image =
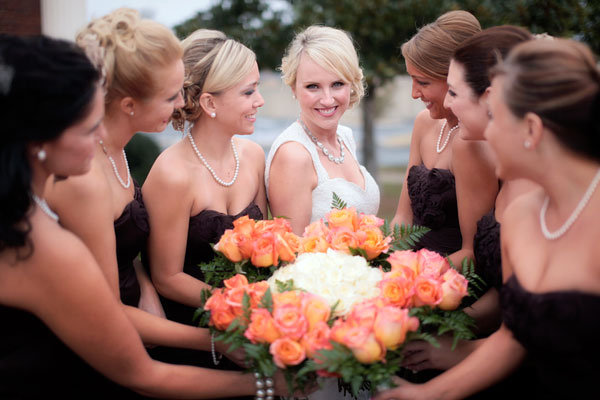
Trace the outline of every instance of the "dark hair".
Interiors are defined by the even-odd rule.
[[[481,96],[490,85],[489,70],[508,54],[509,50],[518,44],[533,39],[533,35],[526,29],[510,25],[503,25],[486,29],[472,36],[459,45],[454,52],[452,59],[459,63],[464,68],[465,74],[465,81],[477,96]]]
[[[32,202],[31,192],[32,169],[29,164],[27,149],[29,143],[51,141],[59,137],[67,128],[88,115],[97,86],[99,75],[83,51],[73,43],[41,36],[21,37],[0,34],[0,105],[3,127],[0,139],[0,211],[0,251],[9,248],[18,248],[30,244],[27,237],[31,227],[27,214]]]
[[[598,161],[600,160],[600,72],[594,54],[585,44],[573,40],[561,39],[528,41],[517,46],[508,54],[507,60],[492,69],[493,76],[504,76],[505,80],[503,87],[504,100],[512,114],[522,119],[528,112],[534,113],[540,117],[547,128],[567,147],[577,153]]]

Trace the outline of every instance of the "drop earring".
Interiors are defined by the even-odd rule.
[[[36,155],[38,160],[42,162],[46,160],[47,155],[44,149],[40,149],[37,153]]]

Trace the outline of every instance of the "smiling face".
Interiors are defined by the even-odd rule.
[[[66,129],[58,138],[42,145],[47,154],[47,158],[42,164],[48,173],[60,176],[80,175],[84,174],[90,170],[92,160],[95,154],[96,144],[98,140],[106,136],[104,125],[102,123],[104,115],[104,94],[102,89],[98,86],[87,113],[82,119]]]
[[[311,131],[316,134],[336,131],[340,119],[349,106],[351,85],[335,73],[322,67],[306,55],[302,55],[297,70],[296,81],[293,91],[299,103],[301,111],[301,118]]]
[[[135,107],[135,112],[137,130],[144,132],[160,132],[164,131],[171,117],[175,108],[183,107],[182,89],[184,78],[184,68],[183,63],[180,59],[167,66],[159,69],[155,73],[155,79],[157,83],[157,89],[153,96],[138,102]]]
[[[483,140],[485,130],[489,120],[487,101],[488,94],[486,93],[479,97],[475,93],[465,80],[465,71],[463,66],[454,60],[452,60],[450,66],[447,80],[448,86],[448,91],[444,101],[444,106],[450,109],[454,115],[458,118],[461,137],[468,140]]]
[[[258,109],[264,105],[264,100],[258,89],[260,77],[260,73],[256,61],[249,73],[237,84],[219,94],[214,96],[214,102],[216,107],[217,121],[227,126],[227,130],[234,134],[252,134],[254,131],[254,126]]]
[[[448,117],[450,113],[448,109],[444,108],[444,100],[448,87],[446,81],[436,79],[429,77],[419,70],[407,60],[406,65],[407,72],[412,79],[412,90],[411,94],[414,99],[421,99],[430,113],[431,118],[436,119],[440,119]]]

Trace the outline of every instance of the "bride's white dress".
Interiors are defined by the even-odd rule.
[[[302,144],[310,154],[318,180],[317,186],[312,193],[312,208],[311,223],[324,217],[330,210],[334,191],[350,207],[355,207],[359,213],[377,215],[380,199],[380,190],[374,179],[364,166],[358,166],[364,178],[365,185],[364,189],[354,183],[341,178],[330,178],[319,157],[319,150],[303,130],[300,124],[296,121],[277,137],[271,147],[266,161],[265,182],[268,194],[270,165],[277,150],[284,143],[292,141]],[[323,387],[307,397],[311,400],[336,400],[340,399],[349,400],[354,399],[350,393],[343,395],[338,389],[337,378],[320,378]],[[349,151],[352,157],[356,159],[356,145],[350,128],[338,124],[337,134],[342,138],[344,145]],[[365,400],[370,398],[369,391],[360,392],[358,399]]]

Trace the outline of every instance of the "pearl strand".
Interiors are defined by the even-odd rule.
[[[255,385],[257,390],[256,391],[255,400],[259,400],[263,399],[268,400],[274,400],[275,391],[274,388],[274,382],[272,378],[265,378],[259,373],[255,371],[254,376],[256,381]]]
[[[118,180],[121,185],[126,189],[130,188],[131,182],[131,177],[127,157],[124,149],[122,150],[126,168],[127,174],[127,183],[125,183],[118,172],[116,164],[114,160],[108,153],[107,149],[102,140],[100,140],[100,144],[104,152],[108,158],[112,165],[114,173]]]
[[[45,214],[55,221],[58,221],[59,217],[55,212],[51,210],[49,206],[45,200],[38,197],[37,195],[33,194],[32,197],[35,202]]]
[[[238,154],[234,142],[233,138],[231,138],[231,143],[233,151],[235,162],[236,163],[234,175],[230,182],[226,182],[219,178],[216,173],[203,156],[198,149],[191,134],[191,128],[188,128],[185,133],[189,139],[194,150],[199,159],[201,160],[204,165],[211,173],[216,182],[226,187],[233,185],[237,178],[239,170],[239,163],[240,165]]]
[[[447,120],[445,120],[440,131],[437,142],[436,147],[436,149],[437,153],[441,153],[444,150],[448,143],[451,136],[452,132],[458,128],[458,124],[453,127],[449,130],[446,138],[441,148],[440,147],[441,137],[442,139],[444,128],[445,128],[447,124]]]
[[[215,366],[219,365],[223,355],[221,353],[217,359],[216,353],[214,339],[214,333],[212,333],[211,336],[211,350],[213,362]]]
[[[549,197],[546,196],[540,211],[540,224],[542,232],[545,238],[549,240],[554,240],[564,235],[577,219],[589,201],[600,181],[600,168],[584,194],[577,206],[573,212],[562,226],[554,232],[550,232],[548,229],[545,221],[547,208],[549,203]]]
[[[303,121],[299,119],[298,121],[305,132],[311,139],[321,150],[326,157],[331,161],[337,164],[343,164],[345,156],[343,142],[340,136],[336,134],[337,141],[340,145],[340,157],[334,157],[329,151],[310,131]]]

